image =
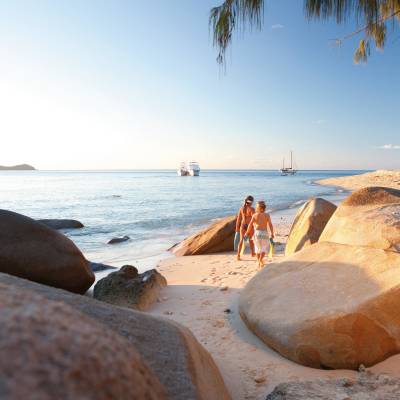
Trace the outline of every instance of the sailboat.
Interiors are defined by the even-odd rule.
[[[283,164],[281,169],[280,170],[282,176],[295,175],[297,172],[297,170],[293,168],[293,153],[291,150],[290,155],[290,167],[285,167],[285,162],[283,158]]]

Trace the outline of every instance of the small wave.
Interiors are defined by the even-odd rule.
[[[305,203],[308,200],[301,199],[303,200],[299,200],[294,202],[290,205],[290,208],[294,208]]]

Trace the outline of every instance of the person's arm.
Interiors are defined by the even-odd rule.
[[[271,237],[272,238],[274,238],[274,230],[271,218],[269,214],[268,215],[268,226],[270,231]]]
[[[251,236],[251,232],[254,221],[254,215],[253,215],[249,224],[248,225],[247,231],[246,231],[245,235],[246,237],[250,237]]]
[[[240,232],[240,228],[242,217],[242,209],[240,209],[237,215],[236,222],[235,232]]]

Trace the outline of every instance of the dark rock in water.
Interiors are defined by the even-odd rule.
[[[82,294],[86,292],[96,279],[90,268],[87,261],[73,242],[64,235],[28,217],[6,210],[0,210],[0,271],[12,275]]]
[[[113,238],[107,242],[109,243],[107,244],[115,244],[123,242],[130,240],[130,237],[128,236],[124,236],[122,237],[117,237]]]
[[[272,393],[267,396],[265,400],[309,400],[352,399],[375,400],[381,399],[390,400],[398,400],[400,391],[400,379],[382,374],[378,375],[368,372],[361,374],[355,379],[344,378],[338,379],[323,379],[312,381],[283,383],[275,387]]]
[[[80,221],[69,219],[41,219],[37,221],[53,229],[59,230],[60,229],[76,229],[83,228],[84,226]]]
[[[116,269],[116,267],[100,263],[92,262],[89,261],[89,265],[93,273],[94,272],[99,272],[111,269]]]
[[[106,277],[98,281],[94,288],[93,295],[96,299],[120,306],[127,307],[131,307],[140,310],[144,310],[151,306],[156,301],[162,287],[167,286],[167,281],[161,274],[154,269],[138,274],[138,270],[134,266],[127,265],[122,267],[119,271],[113,272]]]
[[[9,400],[32,399],[84,399],[88,400],[129,399],[151,400],[166,399],[165,390],[154,373],[148,367],[138,352],[127,339],[81,312],[62,302],[51,300],[35,292],[12,285],[0,283],[0,340],[1,346],[0,369],[1,383],[0,398]]]
[[[154,373],[166,389],[168,400],[186,400],[190,399],[209,400],[230,400],[229,394],[218,369],[209,353],[205,350],[188,329],[175,322],[131,309],[122,308],[98,301],[87,296],[81,296],[0,273],[0,283],[11,287],[35,292],[47,299],[56,301],[61,305],[65,303],[103,325],[104,332],[110,329],[127,340],[130,344],[125,348],[128,352],[130,346],[138,351],[147,365]],[[80,360],[87,354],[91,353],[92,357],[106,359],[113,363],[114,347],[103,346],[103,351],[91,352],[92,345],[87,345]],[[100,379],[97,368],[90,368],[79,376],[79,381],[75,377],[74,383],[87,382],[88,377],[83,375],[95,373],[98,380]],[[108,393],[106,388],[96,391],[97,397],[71,396],[67,399],[95,399],[104,400],[102,396]],[[18,368],[11,374],[9,368],[7,376],[13,376],[20,386],[24,383],[21,378],[23,370]],[[92,335],[89,330],[81,333],[89,335],[92,342],[102,339],[102,333]],[[127,396],[108,396],[108,399],[138,399],[127,392]],[[66,397],[46,396],[37,396],[36,399],[55,399],[66,400]],[[44,373],[42,385],[36,387],[43,390],[50,378]],[[120,378],[135,388],[128,376],[121,372]],[[26,358],[29,353],[22,353],[16,345],[18,357]],[[66,358],[71,349],[68,345],[63,352]],[[33,398],[31,396],[21,396],[12,400]],[[0,362],[7,362],[7,357],[0,357]],[[70,324],[66,321],[65,329],[69,329]],[[47,341],[46,345],[50,352],[51,347]],[[52,327],[47,322],[43,327]],[[7,329],[5,333],[12,338],[10,333]],[[40,368],[41,364],[37,363],[35,368]],[[25,329],[16,332],[26,333]],[[113,374],[111,366],[108,373]],[[59,387],[64,388],[65,383]]]

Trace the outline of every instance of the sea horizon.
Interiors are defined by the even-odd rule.
[[[60,170],[0,171],[0,182],[2,189],[0,196],[2,207],[37,219],[54,218],[78,219],[86,226],[82,229],[68,230],[64,232],[82,251],[86,257],[92,261],[115,265],[134,264],[142,270],[154,267],[160,259],[168,256],[168,248],[218,219],[236,213],[246,195],[251,194],[257,199],[265,199],[274,218],[289,218],[309,197],[321,196],[336,203],[347,194],[343,189],[318,185],[314,182],[324,178],[362,173],[367,170],[301,170],[294,176],[281,177],[277,170],[225,169],[203,169],[199,177],[179,177],[174,169],[132,170]],[[107,244],[109,239],[129,235],[130,241],[113,246]]]
[[[46,169],[36,168],[33,170],[0,170],[0,173],[15,172],[35,172],[39,171],[44,172],[126,172],[124,171],[131,172],[137,171],[140,172],[175,171],[178,169],[176,168],[126,168],[86,169]],[[226,172],[234,171],[266,171],[270,172],[274,171],[279,172],[281,167],[276,168],[265,168],[267,169],[259,168],[201,168],[201,171],[228,171]],[[345,171],[371,172],[380,168],[372,169],[340,169],[342,168],[334,169],[326,169],[323,168],[319,169],[299,169],[298,172],[317,172],[321,171],[326,172]]]

